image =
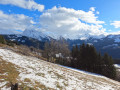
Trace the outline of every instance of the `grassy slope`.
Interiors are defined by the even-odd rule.
[[[115,90],[120,90],[120,83],[116,81],[112,80],[102,76],[91,75],[80,71],[70,70],[72,69],[67,68],[54,64],[32,57],[30,57],[22,55],[15,53],[12,51],[4,49],[0,49],[0,84],[1,84],[0,88],[5,88],[9,90],[10,82],[15,83],[19,83],[19,87],[23,87],[25,90],[29,90],[27,89],[30,88],[37,90],[38,89],[48,89],[55,90],[53,89],[64,90],[68,90],[75,89],[80,90],[80,89],[84,90],[88,90],[92,89],[97,90],[106,90],[110,89]]]

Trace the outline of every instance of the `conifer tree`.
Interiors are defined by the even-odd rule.
[[[0,36],[0,43],[5,44],[6,42],[3,36],[1,34]]]
[[[103,57],[104,64],[103,65],[103,75],[104,75],[111,78],[115,79],[116,73],[116,72],[113,62],[112,58],[109,56],[108,55],[106,52]]]

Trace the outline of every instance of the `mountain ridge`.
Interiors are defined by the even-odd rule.
[[[120,52],[119,54],[120,48],[120,35],[114,35],[110,34],[112,35],[108,35],[105,37],[99,38],[91,37],[88,39],[83,40],[79,39],[64,39],[68,42],[70,50],[74,45],[79,45],[83,43],[91,45],[94,45],[97,50],[97,51],[102,53],[102,55],[105,53],[107,53],[114,58],[115,58],[119,59],[120,57]],[[25,30],[22,34],[14,34],[4,35],[4,36],[7,40],[19,42],[17,43],[29,46],[34,46],[35,48],[37,47],[41,49],[44,49],[44,46],[45,42],[50,42],[51,39],[58,40],[46,35],[45,34],[40,32],[36,30],[32,30],[33,29],[29,30]]]

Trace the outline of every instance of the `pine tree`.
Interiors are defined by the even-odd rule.
[[[73,46],[72,53],[72,54],[71,67],[75,67],[75,68],[79,67],[76,65],[80,65],[78,63],[78,54],[79,52],[77,44],[76,46]]]
[[[97,62],[96,68],[97,66],[96,71],[96,73],[100,74],[104,71],[101,70],[103,70],[103,66],[104,62],[100,53],[99,51],[98,55]]]
[[[6,42],[3,36],[1,34],[0,37],[0,43],[5,44],[6,44]]]
[[[107,76],[107,77],[115,79],[116,74],[116,70],[114,66],[112,58],[109,56],[108,55],[106,52],[103,57],[104,64],[103,65],[103,75]]]

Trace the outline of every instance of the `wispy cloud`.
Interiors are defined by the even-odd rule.
[[[116,28],[120,28],[120,21],[114,21],[110,24],[112,25]]]
[[[36,10],[40,11],[40,12],[44,10],[44,5],[38,4],[35,2],[33,1],[35,0],[0,0],[0,4],[4,4],[4,5],[8,4],[17,6],[25,9]]]

